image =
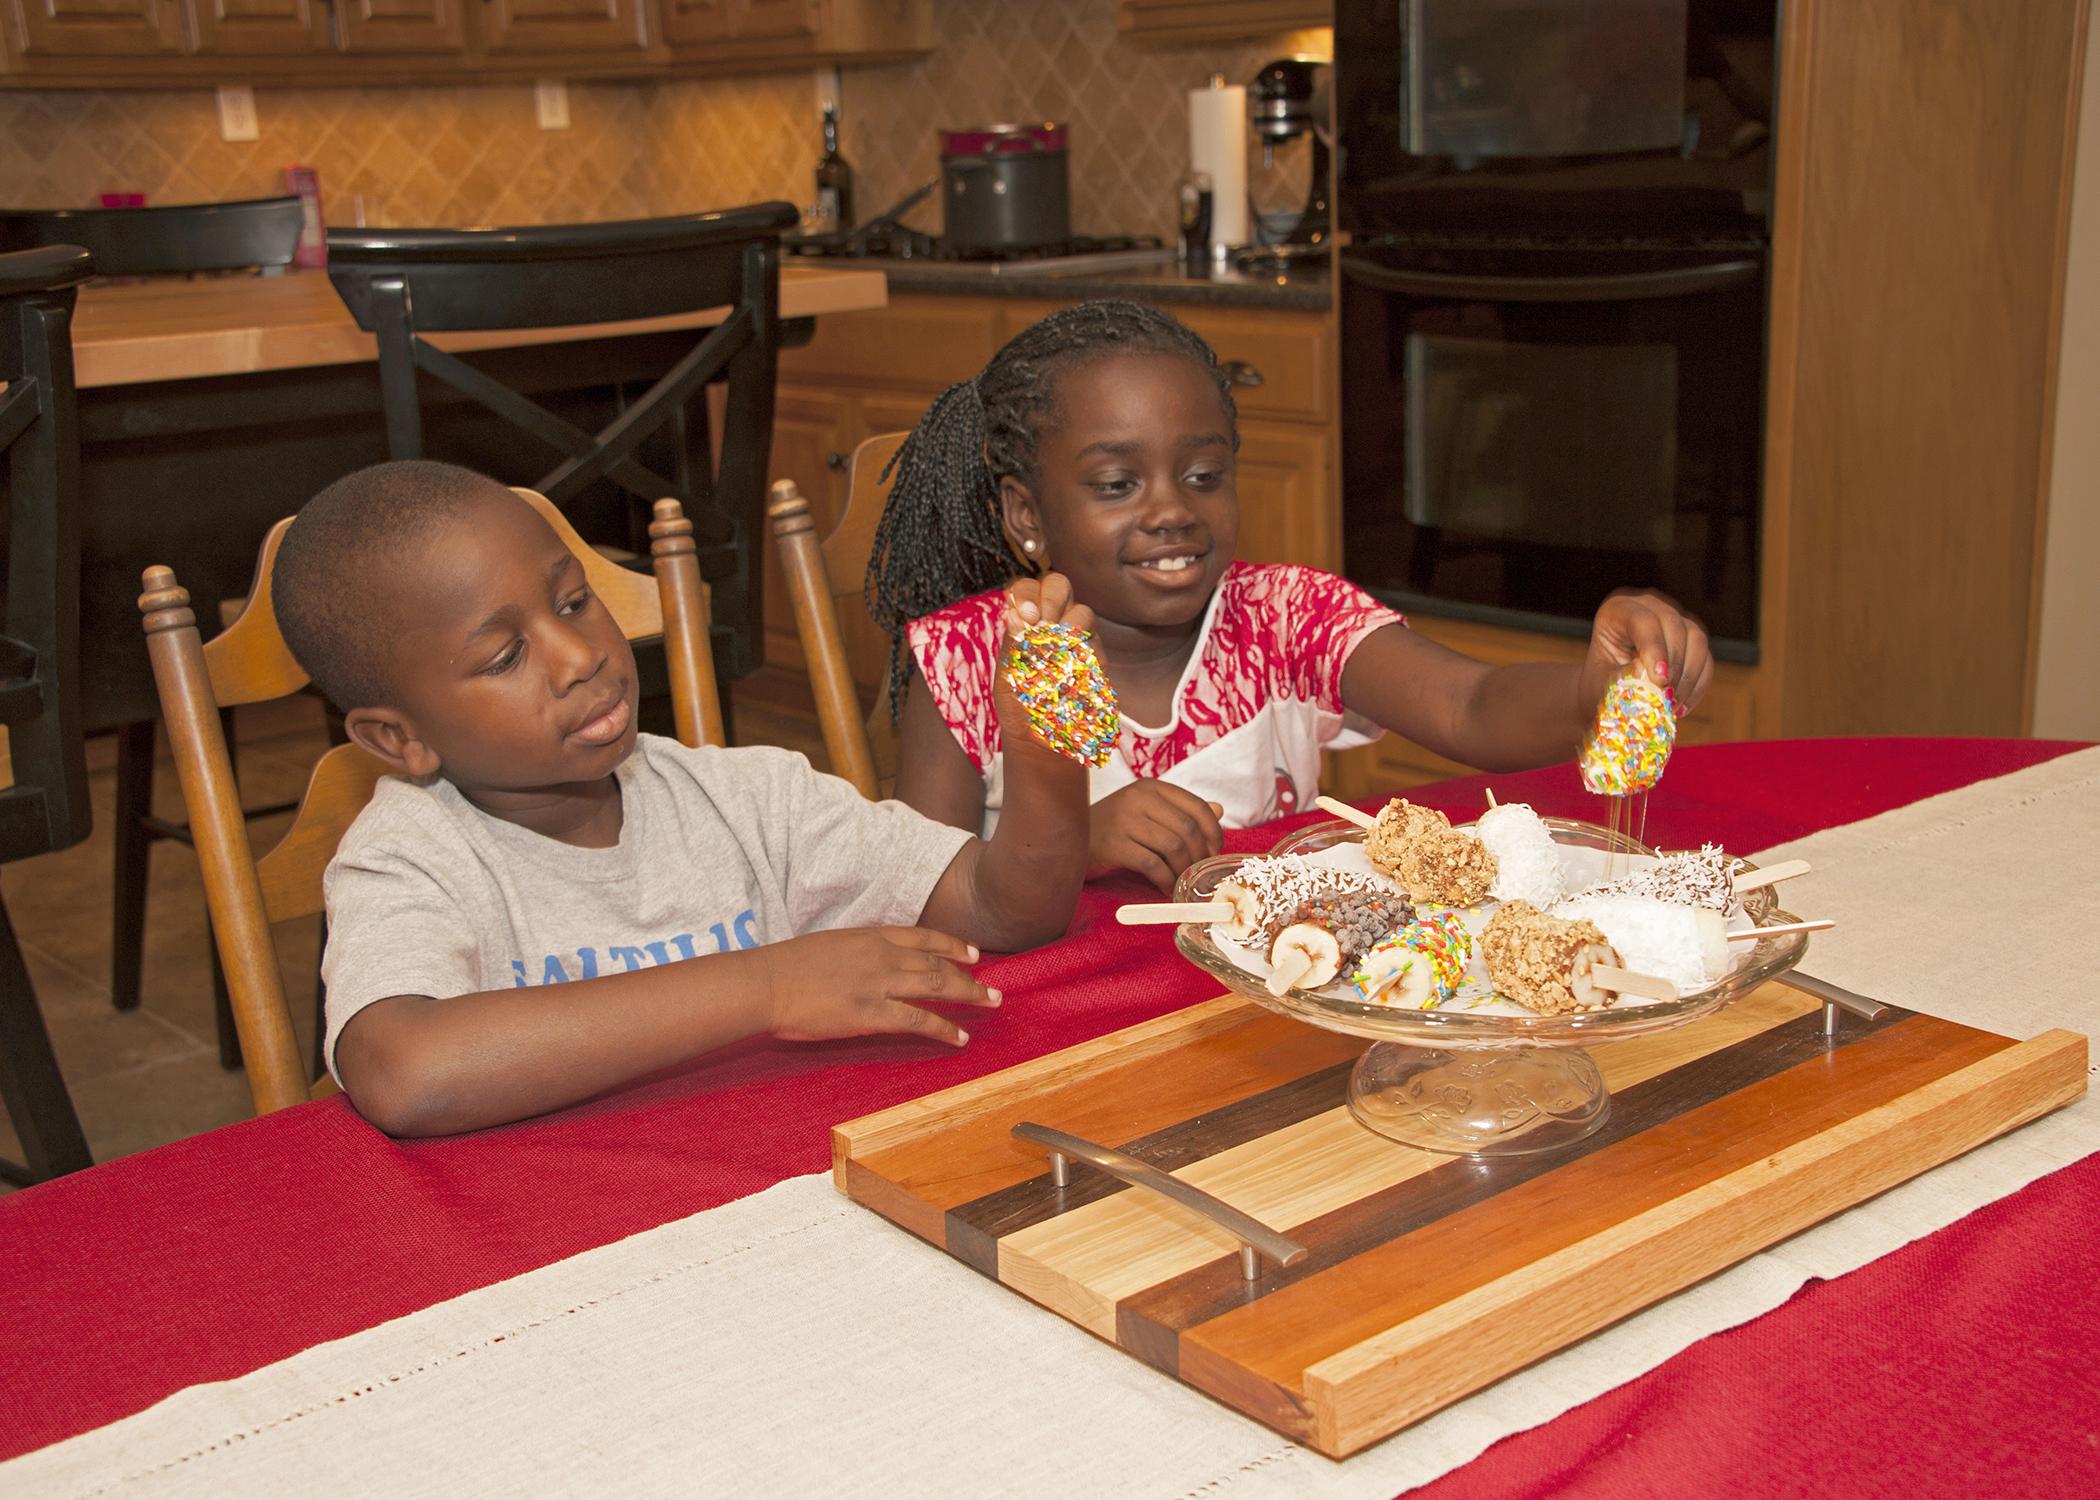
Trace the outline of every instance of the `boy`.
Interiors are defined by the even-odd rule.
[[[636,673],[631,649],[572,555],[536,512],[493,480],[446,464],[401,461],[359,471],[316,495],[287,531],[275,566],[274,607],[290,649],[343,715],[348,736],[394,769],[345,836],[325,879],[331,933],[324,963],[330,1067],[365,1117],[395,1136],[451,1133],[510,1121],[582,1100],[752,1034],[807,1040],[909,1031],[961,1046],[967,1035],[924,1003],[996,1006],[1001,998],[963,971],[983,947],[1016,950],[1060,936],[1076,902],[1086,860],[1086,771],[1034,739],[1009,691],[1001,696],[1015,761],[1011,816],[989,842],[931,822],[896,803],[870,804],[793,753],[762,748],[693,750],[635,731]],[[1012,618],[1089,623],[1059,579],[1020,586]]]

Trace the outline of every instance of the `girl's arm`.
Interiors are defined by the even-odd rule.
[[[1490,667],[1394,624],[1363,638],[1344,666],[1341,697],[1348,708],[1442,756],[1489,771],[1519,770],[1563,760],[1575,754],[1610,681],[1638,658],[1652,678],[1670,689],[1682,712],[1697,704],[1710,683],[1714,667],[1704,629],[1660,594],[1627,592],[1614,595],[1599,609],[1586,659],[1580,663],[1527,663]]]
[[[895,792],[896,798],[934,821],[975,832],[982,826],[985,796],[984,781],[943,719],[916,670],[911,677],[899,725],[899,771]]]

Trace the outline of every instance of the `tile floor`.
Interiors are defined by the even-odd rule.
[[[219,1066],[210,980],[209,933],[196,857],[181,844],[159,843],[152,854],[141,1005],[132,1012],[117,1012],[110,1002],[113,743],[106,739],[89,743],[94,828],[87,840],[70,850],[9,866],[0,875],[0,888],[18,933],[61,1067],[94,1156],[99,1162],[235,1121],[251,1112],[244,1075]],[[296,798],[326,741],[318,704],[299,700],[243,711],[236,717],[243,796],[252,807]],[[734,699],[738,742],[786,745],[826,764],[805,679],[773,668],[739,686]],[[285,989],[304,1050],[311,1047],[319,920],[281,924],[276,933]],[[172,765],[164,757],[157,768],[156,811],[179,817],[182,802]],[[291,821],[288,814],[250,824],[256,847],[266,849]],[[0,1156],[21,1159],[12,1129],[0,1113]]]

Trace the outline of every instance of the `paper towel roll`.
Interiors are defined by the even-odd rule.
[[[1251,242],[1248,208],[1246,94],[1244,86],[1216,84],[1189,92],[1191,170],[1209,173],[1213,184],[1212,244],[1240,247]]]

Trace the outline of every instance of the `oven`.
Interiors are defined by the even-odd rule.
[[[1612,587],[1659,587],[1702,618],[1723,658],[1756,660],[1775,12],[1773,0],[1337,0],[1337,203],[1345,238],[1337,259],[1341,357],[1344,572],[1399,608],[1578,636]]]

